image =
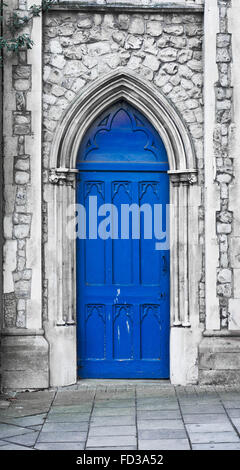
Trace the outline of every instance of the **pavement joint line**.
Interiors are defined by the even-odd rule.
[[[226,408],[222,399],[220,395],[218,394],[220,401],[224,409],[226,415],[228,419],[234,430],[239,438],[240,440],[240,432],[237,427],[232,420],[232,419],[228,412],[227,408]]]
[[[29,426],[19,425],[17,424],[4,422],[0,421],[0,425],[3,424],[11,426],[14,426],[18,428],[22,428],[29,429]],[[22,417],[23,420],[25,417]],[[13,419],[15,419],[14,417]],[[33,429],[32,431],[34,431]]]
[[[51,408],[53,404],[57,394],[57,390],[55,390],[55,394],[54,392],[51,402],[49,406],[48,411],[46,414],[45,418],[43,418],[43,422],[40,429],[39,430],[38,432],[37,430],[38,435],[33,446],[33,448],[34,448],[38,441],[40,435],[42,431],[44,425],[50,412]]]
[[[91,420],[95,404],[95,398],[97,393],[97,389],[96,389],[93,396],[92,403],[92,407],[90,413],[88,422],[88,426],[84,448],[86,451],[87,443],[88,439],[91,425]]]
[[[186,426],[182,412],[180,403],[176,387],[174,385],[174,388],[178,404],[181,417],[184,428],[187,438],[190,448],[191,451],[192,449],[192,443]]]
[[[136,435],[136,448],[138,451],[139,447],[139,443],[138,430],[138,426],[137,409],[138,409],[137,404],[137,388],[135,385],[135,419]]]
[[[35,443],[33,445],[27,446],[26,444],[22,444],[21,442],[21,444],[12,442],[10,441],[6,438],[3,439],[2,437],[1,440],[2,440],[8,444],[15,445],[17,445],[25,447],[28,449],[35,450],[34,447],[36,443],[36,440]],[[16,436],[11,436],[11,438],[13,438]],[[1,446],[0,449],[1,451]],[[19,437],[18,435],[17,437]],[[37,431],[36,432],[37,434]]]

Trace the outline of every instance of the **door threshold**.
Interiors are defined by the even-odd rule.
[[[77,382],[78,385],[84,384],[85,385],[89,384],[94,385],[92,384],[101,385],[127,385],[136,385],[140,384],[149,385],[169,385],[171,384],[170,379],[88,379],[84,378],[84,379],[79,378]]]

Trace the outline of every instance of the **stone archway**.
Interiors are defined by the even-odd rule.
[[[121,98],[133,105],[147,117],[163,140],[168,156],[170,169],[169,173],[171,184],[170,191],[171,213],[170,217],[171,247],[171,345],[170,357],[171,377],[173,383],[186,383],[189,373],[186,355],[190,349],[194,350],[192,363],[196,362],[197,347],[192,340],[192,326],[197,324],[190,302],[190,287],[195,281],[190,278],[194,268],[194,258],[190,246],[190,233],[195,238],[197,219],[189,215],[189,207],[194,204],[194,193],[197,176],[194,150],[189,133],[180,115],[158,89],[124,70],[119,70],[96,81],[82,92],[64,113],[56,131],[52,147],[48,184],[45,191],[45,200],[48,204],[48,218],[51,223],[45,255],[46,278],[52,283],[48,286],[49,296],[49,317],[45,325],[46,336],[50,344],[50,385],[67,385],[76,381],[76,301],[76,278],[75,267],[76,263],[75,244],[67,239],[65,231],[67,220],[67,207],[75,202],[75,190],[76,160],[81,140],[89,126],[99,114]]]

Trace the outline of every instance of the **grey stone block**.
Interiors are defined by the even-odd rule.
[[[87,432],[83,432],[79,431],[78,432],[72,431],[64,431],[44,432],[42,431],[39,436],[38,441],[38,443],[43,442],[55,442],[53,443],[60,442],[83,442],[85,441],[87,436]]]
[[[96,417],[118,416],[124,416],[135,415],[135,410],[132,406],[132,408],[109,408],[103,407],[105,408],[94,408],[92,415],[93,418]]]
[[[62,423],[56,422],[58,423],[52,423],[46,422],[48,423],[45,423],[42,429],[43,432],[47,432],[66,431],[80,431],[80,432],[89,430],[88,429],[88,422],[78,422]]]
[[[77,442],[64,442],[60,443],[37,443],[34,448],[40,450],[83,450],[84,448],[84,443]]]
[[[199,432],[203,433],[208,432],[220,432],[233,431],[233,428],[230,422],[221,423],[217,422],[217,423],[208,422],[206,425],[206,423],[196,424],[186,424],[187,431],[190,433]]]
[[[86,450],[136,450],[137,448],[137,446],[129,446],[113,447],[109,447],[111,446],[106,447],[102,446],[104,447],[86,447]]]
[[[136,437],[132,436],[128,436],[122,435],[120,436],[108,436],[100,437],[102,436],[89,437],[87,441],[87,447],[110,447],[108,446],[112,447],[129,446],[135,446],[136,444]]]
[[[106,409],[113,408],[119,408],[117,409],[124,408],[135,408],[135,401],[131,399],[127,400],[109,400],[107,401],[103,400],[95,401],[94,408],[95,410],[99,409],[108,408]]]
[[[91,421],[91,426],[112,426],[131,425],[135,425],[135,416],[115,416],[117,417],[111,416],[107,416],[109,417],[93,417]]]
[[[219,404],[220,405],[215,404],[191,405],[183,404],[185,405],[181,405],[181,410],[183,414],[193,414],[191,413],[200,414],[211,414],[215,413],[220,414],[225,412],[223,406]]]
[[[224,423],[228,422],[228,419],[226,414],[185,414],[184,417],[184,422],[187,424],[208,424],[209,422],[214,423]]]
[[[190,450],[190,446],[188,440],[186,439],[163,439],[159,440],[139,440],[139,449],[142,450]]]
[[[193,444],[192,449],[195,450],[240,450],[240,444],[235,442],[236,443],[222,443],[204,444]]]
[[[48,357],[48,344],[43,336],[7,336],[2,338],[2,352],[4,359],[2,371],[2,387],[5,389],[10,389],[47,388],[49,384]]]
[[[32,450],[32,449],[25,446],[23,446],[15,444],[12,443],[12,444],[6,442],[5,444],[6,444],[5,446],[1,446],[1,451],[4,450],[9,450],[7,451],[12,450],[30,450],[28,451]]]
[[[26,427],[38,425],[42,425],[46,416],[46,414],[38,414],[40,415],[26,416],[18,418],[1,418],[0,416],[0,421],[5,423],[12,424],[18,426]]]
[[[143,411],[139,410],[137,414],[139,420],[140,419],[158,420],[168,419],[166,420],[173,419],[180,419],[181,417],[180,411],[176,410],[172,411],[171,410],[167,411]]]
[[[240,444],[240,440],[239,438],[235,432],[206,432],[202,433],[190,432],[189,435],[190,439],[193,444],[200,443],[214,443],[221,442],[219,443],[228,442],[232,443],[235,442],[239,442]]]
[[[0,439],[6,438],[23,434],[30,433],[31,433],[31,430],[28,429],[23,427],[20,427],[12,425],[4,424],[0,424]]]
[[[158,403],[157,400],[154,404],[154,402],[150,403],[144,403],[144,401],[142,402],[137,402],[137,410],[140,411],[167,411],[165,410],[174,411],[178,411],[179,409],[178,403]]]
[[[88,422],[90,418],[90,413],[81,413],[76,414],[64,413],[63,414],[59,413],[57,414],[52,414],[48,415],[46,422],[51,423],[63,423],[82,422]]]
[[[124,436],[132,436],[136,437],[136,427],[132,425],[133,426],[127,426],[121,425],[123,426],[102,426],[104,427],[98,426],[94,427],[90,426],[89,435],[89,437],[102,436],[119,436],[117,435]]]
[[[187,439],[187,436],[185,430],[178,430],[170,429],[172,430],[162,429],[157,429],[153,430],[140,430],[139,431],[138,435],[140,440],[145,440],[150,439],[148,440],[168,439]]]
[[[10,438],[7,438],[8,442],[10,442],[16,444],[23,445],[29,447],[33,447],[38,437],[38,433],[39,434],[37,431],[33,431],[33,432],[19,436],[15,436]]]
[[[63,414],[68,413],[66,414],[85,413],[90,413],[92,408],[92,403],[86,403],[88,404],[77,405],[67,406],[69,405],[63,406],[52,406],[50,411],[49,416],[55,414]]]
[[[156,429],[165,430],[184,430],[184,425],[182,421],[183,420],[170,420],[164,419],[166,420],[138,420],[138,429],[141,430],[152,430]]]

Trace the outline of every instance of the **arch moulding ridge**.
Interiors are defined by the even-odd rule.
[[[97,80],[82,91],[65,111],[56,130],[51,153],[49,182],[54,184],[44,184],[44,196],[48,206],[48,215],[49,225],[48,240],[45,246],[45,275],[48,280],[48,290],[55,293],[49,296],[48,305],[49,316],[45,323],[45,333],[50,346],[50,386],[67,385],[76,381],[76,291],[77,287],[76,260],[76,246],[73,227],[70,238],[66,232],[68,221],[68,207],[73,207],[76,200],[76,183],[75,176],[77,155],[81,141],[86,131],[95,119],[110,106],[123,99],[144,114],[162,138],[168,155],[170,179],[170,245],[171,249],[170,266],[170,308],[171,330],[170,340],[171,376],[174,383],[178,383],[181,372],[181,383],[188,380],[184,377],[187,360],[186,353],[192,346],[192,325],[197,324],[193,313],[197,311],[194,301],[193,286],[196,286],[196,260],[198,256],[196,229],[198,225],[198,211],[191,212],[191,207],[196,205],[196,195],[199,189],[191,183],[197,182],[194,147],[188,129],[177,110],[157,88],[132,74],[121,69]],[[180,354],[179,345],[183,348]]]
[[[51,152],[50,169],[59,172],[67,172],[76,170],[76,162],[78,150],[82,139],[86,131],[95,119],[110,106],[122,99],[123,99],[143,113],[152,124],[161,137],[165,146],[168,156],[170,169],[169,173],[179,175],[188,173],[192,174],[196,173],[195,155],[192,141],[187,128],[180,115],[173,105],[155,86],[137,77],[133,74],[124,70],[119,70],[98,79],[83,90],[65,111],[56,130]]]

